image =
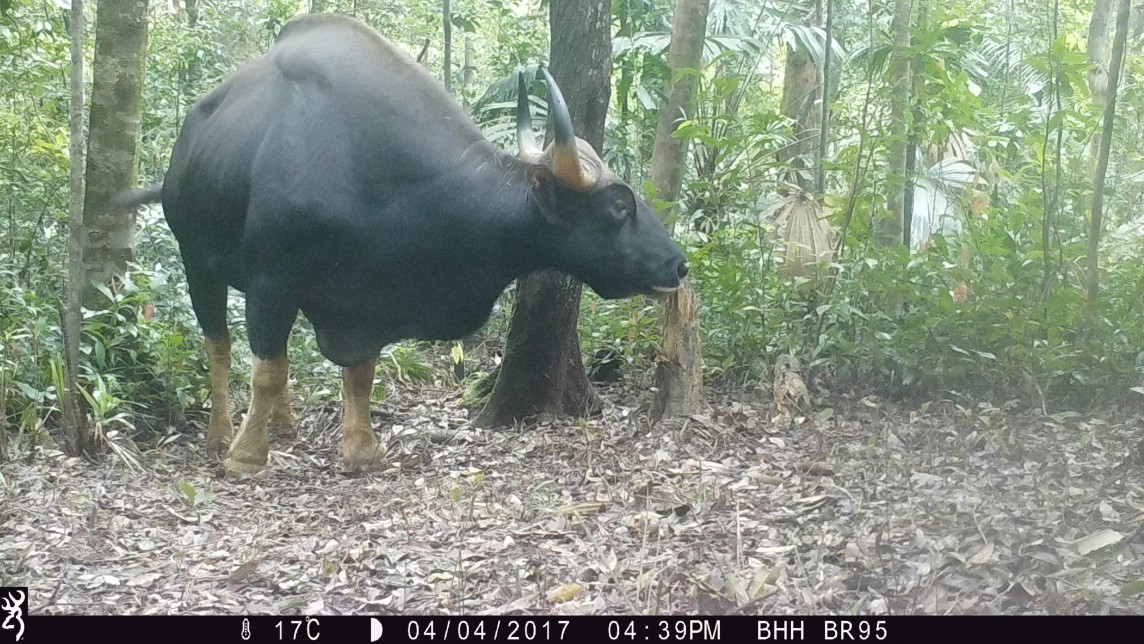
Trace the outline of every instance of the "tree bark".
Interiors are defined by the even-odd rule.
[[[584,415],[598,410],[600,403],[585,373],[577,331],[582,285],[567,275],[551,271],[540,271],[518,281],[517,297],[506,343],[505,355],[489,400],[475,422],[481,427],[503,426],[537,414]],[[576,134],[602,153],[605,121],[610,98],[611,40],[611,3],[598,0],[562,0],[549,3],[551,42],[549,70],[566,98]]]
[[[93,86],[90,115],[83,222],[86,234],[84,249],[85,285],[83,300],[87,308],[99,308],[107,304],[95,286],[112,284],[125,273],[134,253],[133,237],[135,222],[135,212],[107,212],[107,200],[120,190],[136,184],[136,164],[140,131],[141,101],[147,33],[148,0],[102,0],[97,6],[95,55],[93,63]]]
[[[912,0],[895,0],[891,29],[893,37],[893,50],[891,56],[892,81],[890,115],[890,141],[888,154],[887,203],[889,214],[878,221],[877,230],[878,239],[885,247],[903,243],[904,198],[906,174],[907,126],[906,121],[910,95],[910,62],[908,56],[910,39]]]
[[[1105,181],[1109,162],[1109,153],[1113,135],[1115,112],[1120,73],[1123,61],[1128,27],[1128,21],[1131,10],[1131,0],[1118,0],[1117,21],[1107,85],[1107,104],[1104,111],[1103,130],[1093,184],[1093,202],[1087,241],[1087,293],[1090,306],[1094,306],[1099,292],[1099,246],[1103,225],[1103,205]]]
[[[794,122],[793,133],[795,143],[778,149],[777,156],[780,163],[788,164],[790,180],[808,193],[811,188],[810,178],[805,171],[807,162],[814,150],[819,114],[813,109],[819,86],[818,68],[809,51],[804,48],[795,48],[787,45],[780,110],[783,115]]]
[[[61,397],[65,451],[73,456],[86,452],[91,442],[82,405],[82,398],[78,393],[78,379],[82,317],[81,305],[85,273],[83,261],[84,145],[84,59],[85,21],[83,0],[72,0],[70,17],[71,35],[70,103],[69,108],[70,133],[69,154],[69,226],[66,301],[61,321],[64,347],[65,386]]]
[[[695,411],[703,400],[703,379],[701,341],[698,297],[690,285],[685,283],[683,287],[669,296],[665,306],[663,344],[657,363],[655,382],[656,389],[649,410],[649,416],[653,423],[665,418],[688,416]]]
[[[476,66],[475,59],[475,50],[472,32],[465,32],[464,37],[465,48],[464,49],[464,67],[462,71],[462,79],[463,85],[467,90],[471,87],[475,79]]]
[[[670,78],[665,87],[665,99],[659,111],[656,137],[652,155],[650,176],[657,199],[671,204],[660,216],[666,220],[676,211],[684,173],[689,140],[673,137],[681,120],[690,117],[694,110],[699,80],[692,72],[701,68],[710,0],[677,0],[668,56]],[[698,298],[686,282],[681,289],[668,297],[665,304],[663,343],[657,362],[655,380],[656,386],[650,410],[653,422],[665,417],[684,416],[690,414],[703,398],[699,310]]]
[[[920,71],[923,65],[922,54],[918,53],[909,70],[909,96],[906,100],[912,104],[912,116],[908,125],[906,139],[906,156],[904,170],[905,183],[903,195],[902,226],[902,243],[909,248],[913,243],[912,234],[916,189],[916,179],[919,174],[919,163],[918,154],[921,137],[919,131],[922,127],[922,115],[920,97],[923,86],[923,79]],[[918,30],[923,32],[928,28],[929,4],[925,0],[919,2],[914,22]],[[921,242],[926,240],[915,240]]]
[[[1099,105],[1104,106],[1107,102],[1108,79],[1109,75],[1108,63],[1108,29],[1112,14],[1112,0],[1095,0],[1087,38],[1087,53],[1093,68],[1088,72],[1087,79],[1088,85],[1094,101]]]
[[[823,195],[825,191],[825,169],[823,161],[827,153],[831,98],[831,89],[830,85],[833,42],[833,26],[834,4],[833,0],[826,0],[826,19],[822,90],[820,126],[818,134],[818,147],[815,157],[816,176],[815,187],[816,194]]]
[[[444,41],[443,46],[443,81],[446,89],[451,95],[452,91],[451,61],[452,55],[451,37],[452,33],[450,0],[443,0],[442,5],[443,30],[444,32],[443,37]]]
[[[585,373],[577,331],[581,292],[581,283],[557,271],[541,271],[521,279],[518,284],[517,297],[506,345],[504,358],[496,374],[496,380],[488,401],[476,421],[477,426],[488,427],[506,426],[540,414],[583,416],[598,410],[599,401]]]
[[[659,110],[655,141],[651,160],[650,179],[656,190],[655,199],[673,204],[670,210],[675,210],[674,204],[678,199],[682,183],[689,139],[672,137],[681,121],[692,117],[700,79],[693,73],[700,71],[710,0],[677,0],[668,54],[669,78],[665,86],[665,99]],[[661,213],[661,218],[667,218],[672,212]]]
[[[1093,102],[1099,108],[1106,108],[1108,100],[1108,38],[1109,26],[1112,14],[1112,0],[1095,0],[1087,38],[1087,53],[1092,67],[1087,75],[1087,82]],[[1100,153],[1101,131],[1095,131],[1092,136],[1089,145],[1089,163],[1090,181],[1095,180],[1095,173]]]
[[[201,71],[201,65],[199,57],[190,51],[184,62],[184,71],[182,87],[183,95],[193,99],[198,93],[197,89]],[[193,32],[196,28],[199,15],[198,0],[184,0],[187,30]]]

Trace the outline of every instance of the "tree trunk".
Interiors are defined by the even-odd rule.
[[[183,95],[193,100],[198,94],[198,82],[201,75],[201,62],[195,52],[190,52],[184,63],[184,73],[182,87]],[[199,15],[198,0],[184,0],[187,27],[190,32],[195,31]]]
[[[1128,21],[1131,10],[1131,0],[1118,0],[1117,21],[1107,85],[1107,106],[1105,106],[1102,136],[1093,184],[1093,202],[1087,244],[1087,290],[1089,305],[1094,307],[1099,293],[1099,246],[1103,224],[1103,205],[1105,181],[1109,162],[1109,155],[1113,132],[1115,112],[1120,72],[1122,65],[1128,28]]]
[[[82,406],[82,398],[78,393],[78,377],[82,318],[81,303],[84,285],[83,241],[84,165],[84,58],[85,24],[83,0],[72,0],[70,17],[71,35],[70,103],[69,108],[70,132],[69,157],[69,231],[67,265],[66,305],[61,319],[65,362],[65,385],[61,397],[65,451],[73,456],[86,452],[91,441]]]
[[[577,329],[582,285],[564,274],[541,270],[518,281],[517,297],[506,343],[505,355],[489,400],[476,422],[480,426],[503,426],[536,414],[585,415],[599,409],[599,400],[587,378],[583,364]],[[549,4],[551,37],[550,71],[566,98],[576,134],[602,153],[605,122],[610,96],[611,44],[611,3],[597,0],[562,0]]]
[[[684,172],[689,140],[672,137],[681,119],[693,117],[699,78],[689,71],[701,68],[710,0],[677,0],[668,56],[670,78],[665,87],[665,99],[659,111],[656,137],[652,155],[650,176],[657,199],[672,204],[660,216],[666,219],[676,210]],[[689,415],[703,398],[699,310],[698,298],[686,282],[683,288],[669,296],[665,304],[663,344],[657,363],[655,380],[656,388],[650,410],[652,419]]]
[[[910,62],[907,56],[910,43],[911,0],[895,0],[891,29],[893,36],[893,50],[891,56],[892,83],[890,113],[890,141],[888,154],[887,201],[889,214],[878,221],[877,230],[878,239],[885,247],[903,243],[903,223],[907,140],[906,121],[910,95]]]
[[[443,81],[446,89],[451,95],[452,91],[451,60],[452,49],[451,46],[451,13],[450,0],[443,0],[442,5],[443,28],[444,32],[443,55]]]
[[[1102,106],[1107,104],[1107,96],[1109,75],[1108,64],[1108,30],[1112,13],[1112,0],[1095,0],[1089,27],[1087,42],[1087,53],[1093,68],[1088,72],[1087,81],[1094,102]]]
[[[1089,27],[1087,42],[1087,53],[1092,67],[1087,75],[1087,82],[1093,102],[1099,108],[1104,108],[1108,101],[1108,34],[1112,11],[1112,0],[1095,0]],[[1095,174],[1100,152],[1101,131],[1095,131],[1091,137],[1089,147],[1090,181],[1095,180]]]
[[[664,418],[687,416],[694,412],[703,400],[703,379],[699,308],[698,297],[686,282],[683,287],[669,296],[665,305],[662,353],[658,356],[655,380],[655,390],[649,412],[652,423]]]
[[[902,232],[902,243],[909,248],[913,243],[912,234],[916,189],[916,178],[919,173],[919,162],[918,155],[921,137],[919,133],[922,127],[923,118],[921,108],[920,97],[923,86],[922,70],[923,60],[920,52],[911,65],[909,72],[910,97],[906,100],[912,103],[912,115],[908,126],[905,171],[904,175],[906,179],[903,196]],[[928,2],[919,2],[914,23],[918,30],[924,32],[928,27]],[[915,240],[921,242],[926,240]]]
[[[97,6],[96,47],[93,65],[93,88],[91,104],[83,222],[86,234],[84,253],[85,279],[84,305],[90,308],[99,308],[106,304],[95,285],[111,285],[126,272],[127,264],[133,257],[134,212],[105,212],[108,199],[120,190],[136,184],[136,161],[140,131],[141,97],[147,36],[148,0],[102,0]]]
[[[472,32],[465,32],[464,37],[465,46],[464,53],[464,67],[462,71],[462,81],[465,89],[470,89],[475,80],[476,63],[475,62],[475,50]]]
[[[310,0],[309,5],[309,13],[320,13],[326,11],[328,0]]]
[[[583,364],[577,330],[581,293],[581,283],[557,271],[541,271],[520,279],[503,361],[496,374],[496,380],[488,401],[476,421],[477,426],[488,427],[504,426],[540,414],[583,416],[599,409],[599,401],[587,378]]]
[[[677,202],[682,183],[689,140],[672,136],[682,120],[692,118],[699,80],[695,73],[701,68],[710,0],[677,0],[668,55],[668,64],[671,77],[665,85],[665,99],[659,110],[655,141],[651,160],[650,179],[656,190],[655,199],[667,202]],[[665,218],[672,213],[666,212],[660,215]]]
[[[802,47],[795,48],[787,44],[780,112],[794,122],[793,133],[795,142],[778,150],[777,155],[779,162],[790,166],[789,179],[806,191],[811,190],[811,181],[804,169],[814,150],[819,113],[813,110],[819,87],[818,68],[809,51]]]
[[[825,192],[825,169],[823,161],[827,153],[831,98],[831,76],[833,40],[833,26],[834,4],[833,0],[826,0],[826,19],[822,90],[820,126],[818,134],[818,147],[815,157],[816,178],[815,185],[815,193],[822,196]]]

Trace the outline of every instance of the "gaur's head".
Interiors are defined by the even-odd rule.
[[[654,211],[634,190],[607,168],[590,144],[575,136],[567,106],[558,86],[547,71],[541,69],[548,86],[549,124],[553,131],[552,143],[542,151],[533,134],[524,75],[520,73],[517,117],[520,157],[530,164],[529,171],[533,201],[542,220],[542,241],[557,267],[584,282],[602,297],[610,299],[677,290],[688,271],[685,255],[669,235]]]

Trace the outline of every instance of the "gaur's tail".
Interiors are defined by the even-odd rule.
[[[160,202],[162,184],[143,188],[133,188],[123,190],[111,197],[107,203],[108,211],[124,212],[137,210],[141,205]]]

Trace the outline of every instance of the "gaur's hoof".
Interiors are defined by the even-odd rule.
[[[343,441],[340,452],[346,466],[350,471],[369,470],[379,469],[385,465],[387,452],[385,447],[381,446],[371,431],[367,434],[356,434]]]
[[[228,457],[223,462],[225,469],[232,473],[249,474],[257,474],[261,472],[265,469],[266,463],[259,463],[240,460],[234,457]]]
[[[233,432],[208,432],[206,443],[206,448],[209,453],[216,456],[221,456],[225,454],[233,438]]]
[[[291,408],[289,404],[285,403],[280,400],[276,405],[269,421],[267,430],[269,437],[278,439],[291,440],[296,438],[297,432]]]

